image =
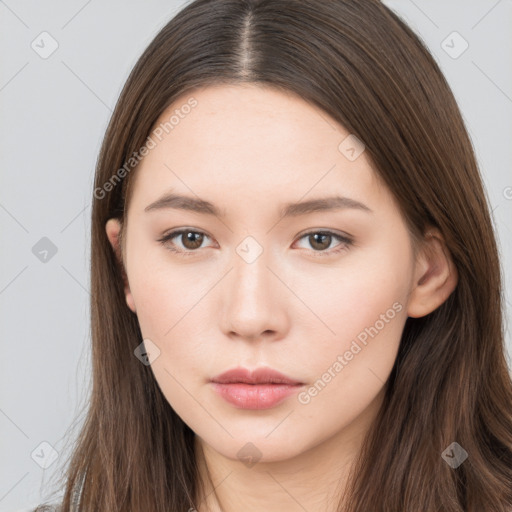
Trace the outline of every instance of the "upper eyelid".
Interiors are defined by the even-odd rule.
[[[351,238],[351,235],[343,233],[338,232],[330,228],[313,228],[298,234],[298,238],[314,233],[324,233],[331,234],[347,238]],[[170,237],[172,234],[172,237],[176,236],[185,232],[192,232],[205,235],[210,238],[214,238],[206,232],[202,230],[194,228],[176,228],[164,233],[161,238]]]

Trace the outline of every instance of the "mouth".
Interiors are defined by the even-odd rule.
[[[259,368],[253,371],[239,367],[223,373],[211,380],[212,388],[229,403],[240,409],[247,409],[260,410],[275,407],[305,384],[270,368]]]

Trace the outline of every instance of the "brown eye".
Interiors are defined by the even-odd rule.
[[[334,232],[321,230],[319,231],[313,231],[303,234],[298,241],[304,240],[310,253],[316,256],[327,256],[336,254],[349,248],[353,243],[352,238]]]
[[[332,236],[328,234],[320,233],[314,233],[310,234],[308,239],[311,246],[316,250],[323,250],[328,249],[331,243]]]
[[[199,252],[198,249],[201,248],[205,238],[209,238],[209,236],[201,232],[189,229],[181,229],[170,232],[158,240],[158,241],[168,249],[173,252],[183,255],[192,255]]]
[[[201,246],[204,238],[203,234],[197,232],[189,231],[185,231],[181,233],[183,246],[187,249],[191,250],[196,249]]]

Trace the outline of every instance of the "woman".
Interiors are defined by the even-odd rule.
[[[512,508],[512,387],[504,350],[500,265],[486,195],[460,111],[439,68],[417,36],[382,3],[372,0],[196,0],[185,7],[161,30],[138,61],[124,87],[106,133],[96,171],[92,219],[91,311],[93,354],[93,388],[88,415],[68,469],[62,510],[137,511],[223,511],[246,510],[499,512]]]

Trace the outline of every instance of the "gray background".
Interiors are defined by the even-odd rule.
[[[1,337],[0,382],[0,511],[26,510],[48,496],[44,489],[53,482],[84,417],[78,414],[88,395],[90,383],[89,275],[90,207],[94,169],[101,141],[119,92],[137,58],[163,25],[185,4],[181,1],[153,0],[149,2],[112,0],[106,2],[77,0],[48,2],[0,0],[0,44],[3,52],[0,73],[0,156],[1,160],[0,217],[2,240],[0,290]],[[511,316],[512,206],[512,37],[512,1],[389,0],[384,2],[400,14],[428,45],[449,81],[461,108],[477,154],[491,203],[506,275],[507,319]],[[51,49],[52,39],[39,35],[46,30],[59,46],[47,59],[39,55]],[[507,349],[510,362],[512,342],[507,322]],[[43,469],[52,459],[51,445],[60,459]],[[469,46],[462,54],[466,40]]]

